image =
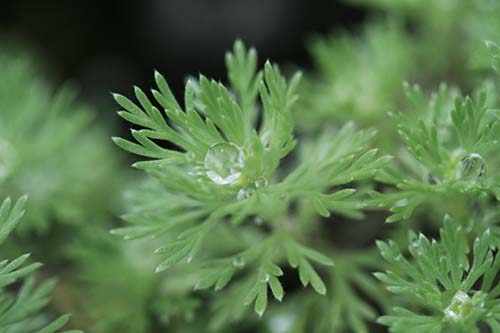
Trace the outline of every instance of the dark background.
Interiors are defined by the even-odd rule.
[[[366,15],[363,11],[341,1],[275,0],[151,0],[147,1],[127,0],[90,0],[56,1],[0,0],[0,40],[7,41],[30,51],[55,85],[68,80],[75,82],[80,88],[82,98],[96,105],[101,112],[115,111],[109,92],[119,92],[130,96],[133,84],[146,88],[152,86],[153,70],[157,69],[165,75],[177,95],[181,95],[185,76],[202,73],[209,77],[225,80],[224,53],[231,48],[235,39],[240,38],[257,48],[261,62],[268,58],[279,63],[294,63],[306,68],[311,64],[306,48],[307,38],[314,34],[322,34],[340,29],[349,29],[360,24]]]

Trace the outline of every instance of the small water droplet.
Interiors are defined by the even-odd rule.
[[[457,317],[457,313],[452,310],[447,308],[446,310],[445,308],[445,315],[448,317],[453,319]]]
[[[263,220],[260,216],[256,216],[255,218],[254,216],[254,223],[257,225],[261,225],[263,224]]]
[[[186,160],[189,162],[191,162],[195,160],[195,156],[196,157],[194,152],[187,152],[186,155]]]
[[[232,184],[240,178],[242,168],[243,170],[245,160],[243,150],[235,144],[226,142],[222,142],[213,145],[209,148],[204,161],[207,176],[216,184],[221,185]]]
[[[472,153],[463,157],[460,161],[457,167],[456,177],[459,179],[475,181],[486,173],[486,163],[482,157],[482,156],[476,153]]]
[[[402,199],[395,202],[394,207],[403,207],[407,205],[408,205],[409,202],[408,199]]]
[[[237,268],[241,268],[244,267],[245,263],[245,261],[242,256],[237,255],[239,256],[235,256],[232,261],[232,265]]]
[[[270,279],[270,275],[269,274],[265,274],[261,279],[262,284],[263,283],[267,283]]]
[[[240,201],[248,198],[252,196],[256,193],[255,189],[251,188],[247,188],[245,189],[240,189],[237,194],[237,200],[241,200]]]
[[[263,188],[267,186],[268,185],[268,181],[267,178],[263,177],[264,176],[260,176],[256,178],[254,183],[256,188]]]

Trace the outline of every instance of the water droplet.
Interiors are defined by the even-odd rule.
[[[237,255],[239,256],[235,256],[232,261],[232,265],[237,268],[241,268],[244,267],[245,263],[245,261],[242,256]]]
[[[195,156],[194,152],[187,152],[186,155],[186,159],[189,163],[190,162],[194,161],[196,156]]]
[[[408,205],[409,202],[407,198],[399,200],[398,201],[394,203],[394,207],[403,207],[407,205]]]
[[[471,299],[470,298],[467,293],[465,293],[461,291],[458,291],[454,296],[452,300],[452,302],[455,301],[460,302],[460,304],[461,304]]]
[[[451,309],[447,308],[445,310],[445,315],[450,318],[453,319],[455,319],[457,317],[457,313]]]
[[[273,315],[270,319],[268,326],[269,326],[271,332],[278,333],[289,333],[292,329],[294,322],[294,316],[291,315],[287,313],[282,313],[284,314],[279,314]]]
[[[231,184],[240,178],[244,163],[244,154],[242,149],[234,143],[223,142],[212,145],[209,149],[205,157],[205,163],[204,161],[207,176],[216,184],[221,185]]]
[[[411,242],[410,246],[414,248],[418,248],[420,247],[420,243],[418,239],[416,238]]]
[[[463,157],[460,161],[457,167],[456,178],[464,180],[470,180],[475,181],[486,173],[486,163],[482,157],[482,156],[476,153],[472,153]]]
[[[450,304],[444,311],[444,313],[448,319],[455,321],[460,320],[465,317],[465,313],[467,312],[469,307],[468,304],[470,303],[471,299],[467,293],[461,291],[457,291],[453,297]]]
[[[260,216],[256,216],[255,218],[254,216],[254,223],[257,225],[261,225],[263,224],[263,220]]]
[[[247,188],[245,189],[240,189],[237,194],[237,200],[241,200],[240,201],[248,198],[252,196],[256,193],[255,189],[251,188]]]
[[[260,176],[256,178],[254,183],[256,188],[263,188],[267,186],[268,185],[268,181],[267,178],[263,177],[264,176]]]
[[[262,284],[263,283],[267,283],[270,279],[270,275],[269,274],[265,274],[261,279]]]

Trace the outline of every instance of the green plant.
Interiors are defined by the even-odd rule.
[[[51,333],[62,332],[61,329],[65,326],[69,319],[69,315],[63,315],[52,321],[48,320],[47,318],[41,311],[47,304],[49,300],[49,295],[54,286],[54,281],[44,282],[37,287],[32,273],[42,266],[38,263],[27,263],[30,254],[25,254],[13,260],[2,259],[0,263],[0,331],[7,333],[23,332],[30,333]],[[23,196],[15,203],[13,207],[10,198],[5,199],[0,207],[0,242],[1,244],[16,226],[21,218],[24,214],[24,208],[27,197]],[[17,293],[12,292],[9,287],[17,283],[18,281],[22,281],[22,285]],[[82,331],[71,330],[64,333],[77,333]]]
[[[2,105],[2,111],[0,115],[0,196],[29,194],[31,199],[26,222],[19,227],[24,234],[30,233],[47,234],[54,223],[69,225],[83,224],[97,214],[104,214],[109,211],[111,194],[116,187],[112,175],[117,166],[115,154],[111,151],[112,147],[100,144],[107,136],[105,131],[93,121],[93,113],[89,108],[76,103],[76,89],[68,84],[54,92],[48,84],[38,73],[30,58],[21,54],[2,51],[0,55],[0,64],[2,68],[2,79],[0,83],[0,98]],[[86,202],[88,207],[81,206],[81,202]],[[100,188],[103,183],[109,186]]]
[[[472,262],[468,257],[470,249],[464,229],[457,226],[449,217],[445,217],[444,226],[441,230],[440,241],[430,240],[422,234],[417,235],[410,233],[410,242],[409,251],[413,257],[412,261],[407,260],[395,242],[378,242],[378,246],[389,267],[387,273],[377,273],[377,277],[386,284],[391,292],[402,295],[402,306],[395,307],[392,314],[379,318],[380,322],[391,327],[391,332],[420,332],[425,331],[434,333],[445,332],[480,332],[478,322],[485,322],[495,333],[500,330],[499,286],[494,282],[500,268],[500,262],[496,248],[493,244],[490,228],[474,240]]]
[[[492,99],[493,105],[488,105],[486,89],[479,92],[475,102],[471,97],[462,98],[458,96],[453,97],[444,84],[427,104],[418,86],[406,86],[406,92],[413,109],[411,115],[401,113],[394,117],[402,140],[407,148],[408,154],[401,154],[404,171],[396,168],[388,170],[378,178],[382,181],[397,186],[397,192],[381,195],[374,192],[373,205],[388,206],[393,213],[386,221],[393,222],[402,219],[408,219],[416,208],[427,203],[433,204],[464,219],[470,218],[470,210],[466,205],[478,205],[475,212],[479,215],[485,214],[481,208],[490,209],[493,204],[491,198],[499,195],[499,182],[495,171],[498,167],[498,158],[495,152],[500,135],[498,112],[495,108],[497,98]],[[449,208],[458,202],[463,202],[462,210],[455,209],[452,213]]]
[[[293,74],[268,61],[260,63],[255,50],[238,41],[226,56],[227,81],[218,82],[201,75],[187,79],[182,100],[171,90],[164,76],[155,71],[152,91],[134,87],[133,98],[112,94],[122,110],[117,113],[131,126],[131,135],[112,138],[119,147],[140,157],[127,177],[121,177],[109,139],[106,147],[104,129],[74,97],[74,90],[66,87],[54,95],[26,58],[0,53],[0,195],[30,194],[30,206],[21,231],[3,242],[23,214],[25,196],[12,207],[8,198],[0,208],[0,239],[2,255],[18,259],[0,262],[0,333],[56,333],[68,322],[68,315],[53,319],[52,314],[74,312],[71,324],[96,333],[220,332],[309,333],[500,333],[499,247],[500,243],[500,156],[496,153],[500,140],[499,100],[500,46],[499,5],[494,1],[351,0],[356,4],[376,8],[378,12],[362,29],[312,39],[310,46],[314,69]],[[53,282],[37,284],[32,276],[40,265],[28,262],[27,249],[47,264],[38,274],[62,277],[47,307]],[[124,213],[119,221],[108,213],[118,206]],[[121,199],[117,182],[124,190]]]
[[[338,130],[328,130],[313,144],[308,144],[307,157],[300,159],[294,169],[287,172],[280,170],[280,161],[292,151],[296,142],[293,133],[292,108],[297,98],[296,91],[300,74],[296,74],[288,84],[281,75],[278,67],[267,62],[263,72],[256,72],[256,52],[252,49],[247,51],[241,42],[236,42],[233,53],[228,53],[226,59],[229,80],[237,96],[232,96],[224,85],[204,77],[186,82],[184,111],[173,96],[163,76],[155,72],[155,79],[159,90],[153,90],[152,95],[165,111],[159,111],[139,88],[134,89],[140,106],[121,95],[115,95],[115,100],[127,111],[119,111],[120,116],[144,129],[131,131],[138,143],[119,138],[113,139],[119,146],[131,152],[152,159],[135,163],[135,167],[146,170],[155,180],[154,199],[146,201],[123,218],[133,225],[112,231],[129,239],[151,236],[165,240],[165,244],[154,251],[166,257],[157,267],[157,273],[181,263],[195,263],[202,266],[200,277],[194,287],[198,289],[223,289],[235,275],[243,275],[229,287],[234,291],[232,304],[239,306],[255,302],[255,311],[261,316],[268,303],[268,287],[276,299],[281,301],[285,293],[278,278],[283,274],[281,267],[287,258],[289,265],[297,269],[303,286],[310,284],[320,294],[326,294],[326,286],[312,264],[333,265],[332,260],[303,243],[301,239],[300,222],[295,222],[289,208],[292,203],[309,204],[322,216],[327,217],[333,212],[352,217],[360,216],[363,194],[355,195],[355,188],[345,188],[346,184],[367,179],[388,161],[387,157],[376,158],[376,149],[368,150],[368,144],[374,132],[355,131],[351,123]],[[237,226],[252,230],[253,236],[237,248],[214,254],[206,239],[222,232],[234,232]],[[171,148],[162,147],[154,140],[163,140],[170,144]],[[260,126],[256,127],[256,120],[259,115],[262,119]],[[258,97],[263,108],[255,104]]]

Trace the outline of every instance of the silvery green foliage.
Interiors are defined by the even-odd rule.
[[[307,91],[302,101],[304,107],[311,108],[314,112],[303,112],[302,107],[295,112],[299,129],[314,130],[326,123],[334,121],[355,121],[362,126],[372,126],[390,110],[398,106],[401,93],[401,82],[416,77],[416,49],[401,23],[396,19],[390,20],[375,20],[363,27],[362,31],[355,34],[337,33],[327,37],[316,37],[311,40],[309,48],[315,65],[315,71],[306,77],[305,87]],[[390,128],[384,124],[376,124],[386,133],[380,139],[386,139]]]
[[[497,170],[500,166],[500,161],[496,152],[500,138],[500,124],[497,99],[488,99],[486,90],[482,90],[473,98],[460,96],[450,91],[444,85],[427,101],[419,87],[407,85],[405,89],[412,109],[409,113],[400,113],[392,117],[407,151],[400,154],[401,167],[388,168],[379,178],[382,182],[396,186],[396,191],[383,194],[372,192],[374,205],[389,207],[393,214],[386,221],[391,222],[410,218],[416,208],[432,206],[461,218],[466,219],[470,211],[469,205],[480,205],[485,209],[491,209],[495,204],[489,199],[499,197],[500,189],[500,181]],[[451,212],[452,207],[457,211]],[[463,204],[457,206],[458,201]]]
[[[470,249],[466,232],[447,216],[440,234],[440,240],[431,240],[422,234],[410,233],[410,244],[408,248],[412,258],[408,260],[398,246],[393,241],[376,243],[388,265],[387,272],[375,274],[387,287],[389,291],[402,296],[398,305],[389,313],[378,320],[382,323],[391,327],[389,332],[402,333],[415,333],[424,331],[432,333],[449,332],[466,333],[477,333],[482,332],[477,324],[483,323],[489,326],[492,332],[500,332],[500,288],[497,282],[500,262],[496,247],[492,246],[492,233],[488,228],[473,242],[471,259],[469,259]]]
[[[42,264],[36,263],[28,263],[29,254],[25,254],[15,259],[11,260],[2,258],[0,262],[0,331],[7,333],[15,333],[19,332],[32,333],[50,333],[63,332],[62,329],[69,320],[69,315],[64,315],[52,321],[48,320],[42,312],[44,308],[50,300],[49,295],[54,286],[54,281],[47,281],[37,286],[34,279],[33,274]],[[10,198],[5,199],[0,207],[0,242],[1,244],[16,226],[21,218],[25,214],[24,208],[27,197],[25,196],[18,199],[13,206]],[[14,292],[14,285],[19,282],[23,283],[17,292]],[[82,331],[71,330],[63,333],[78,333]]]
[[[164,244],[154,251],[165,258],[157,267],[157,272],[181,265],[199,265],[201,274],[195,289],[228,289],[230,302],[220,306],[226,310],[224,317],[240,318],[242,306],[254,303],[255,310],[261,317],[268,304],[268,289],[279,302],[285,294],[280,281],[285,263],[298,270],[303,286],[310,284],[319,294],[326,294],[326,287],[316,268],[333,265],[332,259],[313,249],[314,244],[305,244],[299,235],[300,225],[293,223],[290,207],[294,201],[309,205],[321,216],[328,217],[332,213],[359,217],[363,198],[355,195],[356,189],[345,186],[354,182],[369,179],[388,161],[388,157],[376,157],[378,150],[369,148],[374,131],[356,131],[352,123],[347,123],[338,130],[332,129],[325,131],[310,148],[307,156],[285,172],[280,163],[294,148],[298,141],[295,137],[292,110],[298,98],[299,74],[294,75],[290,81],[285,80],[277,66],[266,61],[263,71],[257,71],[257,58],[255,50],[246,48],[241,42],[236,42],[232,53],[228,53],[226,59],[230,87],[202,76],[186,83],[184,102],[182,107],[174,97],[162,75],[155,73],[156,89],[151,90],[155,103],[140,88],[134,88],[138,105],[122,95],[115,95],[115,99],[124,110],[119,115],[139,128],[131,132],[136,142],[120,138],[113,139],[121,148],[148,158],[133,164],[137,168],[146,170],[154,180],[149,192],[140,190],[140,202],[132,205],[124,219],[132,225],[112,231],[126,238],[158,237]],[[210,241],[222,232],[237,232],[235,228],[252,230],[248,242],[242,240],[239,248],[216,253]]]
[[[2,69],[2,79],[0,85],[0,194],[4,196],[28,193],[30,197],[30,209],[19,231],[44,233],[55,222],[72,225],[85,223],[93,216],[104,213],[109,209],[110,199],[117,173],[112,170],[116,167],[116,155],[111,144],[105,144],[107,136],[104,130],[93,122],[93,113],[88,108],[77,103],[75,89],[68,84],[53,92],[48,83],[41,79],[29,58],[2,50],[0,54],[0,65]]]
[[[473,69],[485,70],[491,65],[487,50],[481,47],[483,40],[489,40],[496,41],[500,40],[500,23],[498,19],[500,12],[500,5],[499,1],[483,0],[457,1],[451,0],[438,1],[428,0],[419,1],[406,0],[349,0],[353,3],[381,10],[390,17],[402,18],[413,25],[413,41],[419,45],[419,70],[424,71],[426,77],[433,77],[446,75],[453,70],[452,77],[462,83],[475,84],[475,77],[468,70]]]

